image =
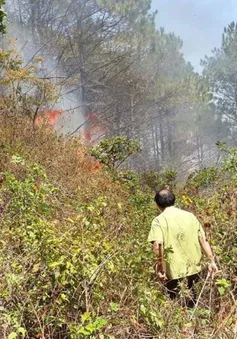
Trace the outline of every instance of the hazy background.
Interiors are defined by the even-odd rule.
[[[96,0],[70,0],[68,5],[56,0],[7,0],[8,14],[8,34],[17,38],[17,45],[27,62],[37,54],[44,57],[40,73],[45,81],[50,77],[60,90],[60,100],[40,103],[35,99],[36,113],[51,115],[53,109],[62,112],[62,119],[56,129],[72,136],[81,135],[86,143],[93,146],[103,137],[125,136],[129,138],[139,140],[143,152],[129,162],[129,168],[141,171],[164,171],[172,169],[184,177],[189,175],[192,171],[210,166],[219,162],[219,155],[216,145],[217,141],[226,142],[230,145],[236,145],[237,135],[236,63],[237,23],[230,26],[226,36],[230,38],[228,46],[234,55],[223,52],[220,59],[217,52],[205,62],[205,77],[197,75],[186,61],[190,61],[196,71],[201,72],[200,60],[211,53],[212,49],[221,46],[221,38],[224,27],[237,20],[237,4],[232,0],[152,0],[152,11],[157,10],[156,27],[154,27],[148,0],[140,1],[139,6],[133,6],[134,2],[128,0],[129,6],[113,9],[113,4],[100,5]],[[43,97],[45,91],[38,89]],[[165,27],[165,33],[159,29]],[[179,40],[183,40],[183,48]]]
[[[205,55],[209,55],[214,47],[219,47],[221,42],[221,36],[224,27],[228,25],[232,21],[237,21],[237,0],[152,0],[152,10],[158,10],[158,14],[156,20],[157,27],[163,26],[166,31],[173,31],[183,39],[183,49],[185,57],[191,62],[197,71],[201,71],[200,60]]]

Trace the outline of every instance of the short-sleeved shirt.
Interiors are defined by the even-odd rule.
[[[201,248],[199,241],[199,237],[205,237],[205,233],[201,225],[195,216],[191,213],[177,208],[173,206],[166,208],[160,215],[153,220],[150,232],[148,238],[149,242],[157,241],[163,244],[164,248],[166,268],[166,274],[169,279],[177,279],[198,273],[201,269],[200,263],[202,255]]]

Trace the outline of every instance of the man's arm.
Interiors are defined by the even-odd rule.
[[[155,218],[152,223],[151,229],[148,237],[148,241],[153,244],[153,251],[155,255],[156,259],[155,270],[157,275],[159,279],[163,281],[167,279],[166,276],[165,272],[164,251],[163,244],[164,240],[163,237],[163,233],[160,226],[158,218]]]
[[[211,262],[209,268],[209,269],[213,276],[218,272],[218,268],[215,262],[214,256],[210,245],[208,241],[207,241],[205,236],[200,236],[199,239],[200,244],[203,252],[210,261]]]
[[[163,244],[157,241],[154,241],[153,246],[153,251],[155,254],[157,258],[156,267],[156,272],[160,280],[163,281],[167,280],[166,274],[165,271],[164,253],[164,251]]]

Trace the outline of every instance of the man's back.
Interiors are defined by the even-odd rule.
[[[175,279],[191,275],[200,272],[201,268],[199,264],[202,256],[201,249],[199,242],[199,236],[206,236],[200,224],[194,215],[186,211],[177,208],[173,206],[166,208],[158,217],[153,220],[151,230],[148,239],[150,241],[156,241],[163,243],[165,251],[166,272],[169,279]]]

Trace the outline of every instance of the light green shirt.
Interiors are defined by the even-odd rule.
[[[150,232],[148,238],[149,242],[157,241],[163,244],[165,252],[166,274],[169,279],[176,279],[188,276],[200,272],[201,269],[200,262],[202,255],[199,239],[200,236],[205,236],[205,232],[197,219],[193,214],[172,206],[166,208],[160,215],[153,220]]]

